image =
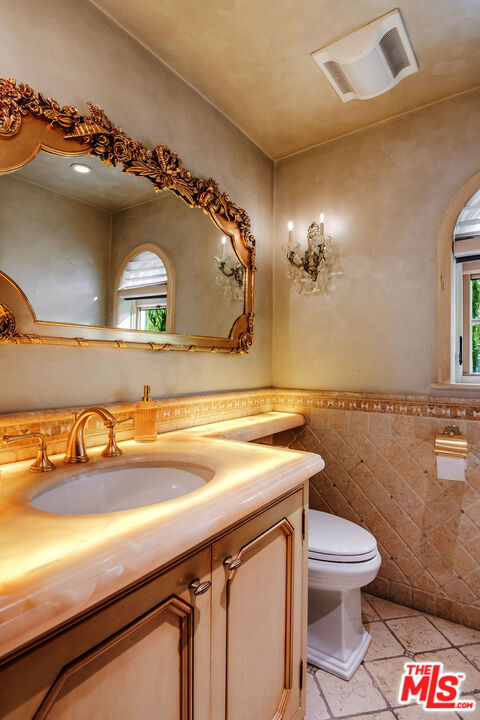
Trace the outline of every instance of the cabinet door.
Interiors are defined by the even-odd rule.
[[[152,580],[45,643],[0,671],[0,685],[9,688],[9,693],[0,694],[0,717],[12,719],[85,720],[90,717],[99,720],[159,720],[210,720],[210,628],[211,590],[195,595],[189,585],[195,578],[210,583],[211,551],[206,549],[159,577]]]
[[[213,545],[212,584],[212,645],[213,720],[285,720],[302,715],[303,699],[302,686],[303,682],[305,605],[304,585],[305,563],[302,525],[303,493],[300,491],[233,531]]]

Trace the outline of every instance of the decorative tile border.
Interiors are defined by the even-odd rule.
[[[476,420],[480,420],[480,399],[442,398],[436,398],[429,396],[406,396],[374,394],[361,394],[331,391],[311,391],[280,389],[275,389],[275,404],[278,409],[294,406],[300,406],[308,409],[319,408],[364,412],[385,413],[410,416]]]
[[[354,411],[358,412],[456,420],[480,420],[480,400],[448,398],[434,398],[430,396],[391,396],[376,394],[362,394],[330,391],[265,388],[261,389],[155,399],[159,405],[158,432],[162,433],[194,425],[212,423],[218,421],[272,410],[302,412],[308,417],[313,410]],[[74,415],[82,411],[83,407],[0,414],[0,464],[36,457],[37,443],[28,439],[7,446],[1,439],[5,433],[16,434],[33,431],[43,432],[47,439],[48,452],[52,454],[63,452]],[[92,419],[86,427],[86,442],[89,447],[103,443],[107,437],[102,422]],[[127,402],[103,405],[122,421],[134,414],[136,403]],[[119,427],[117,434],[119,440],[131,439],[134,434],[133,421]]]

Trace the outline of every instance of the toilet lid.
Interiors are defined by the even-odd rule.
[[[377,553],[377,545],[374,536],[363,528],[347,520],[331,514],[314,510],[309,510],[309,528],[308,532],[309,542],[309,558],[337,562],[362,562],[372,559]]]

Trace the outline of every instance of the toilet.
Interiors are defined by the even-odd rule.
[[[307,658],[309,662],[345,680],[349,680],[363,659],[372,638],[362,625],[360,588],[371,582],[376,576],[381,564],[381,559],[374,536],[363,528],[347,520],[325,512],[309,510],[308,593],[308,641]]]

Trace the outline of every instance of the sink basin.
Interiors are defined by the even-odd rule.
[[[33,507],[49,513],[71,515],[80,515],[117,512],[161,503],[187,494],[204,486],[214,475],[210,470],[192,464],[180,463],[175,466],[168,466],[150,462],[86,472],[63,481],[35,495],[30,502]]]

